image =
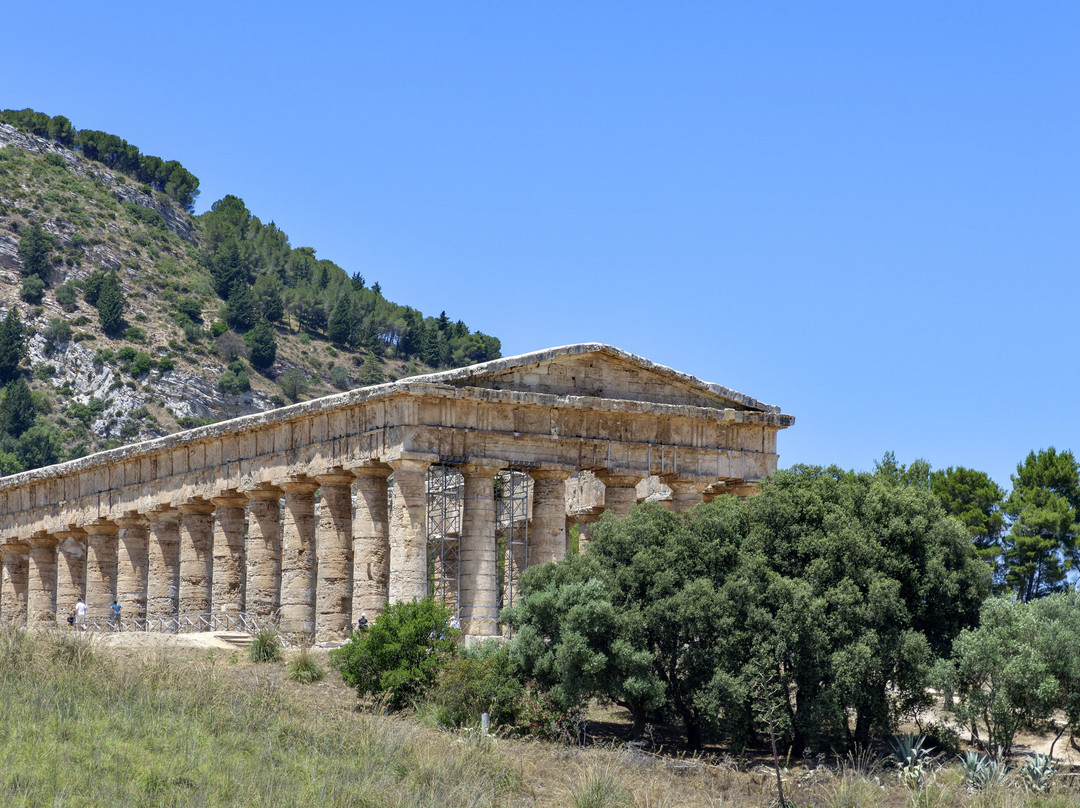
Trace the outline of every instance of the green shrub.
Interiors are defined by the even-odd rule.
[[[308,683],[319,681],[324,678],[325,672],[317,661],[309,648],[303,647],[295,657],[288,662],[287,669],[288,679],[302,683]]]
[[[57,302],[64,310],[69,312],[75,310],[77,306],[77,287],[70,281],[57,287],[55,291],[55,298]]]
[[[256,663],[267,662],[275,662],[281,660],[282,650],[282,643],[275,629],[263,629],[254,635],[252,643],[248,648],[249,660]]]
[[[202,313],[200,304],[192,298],[188,297],[181,297],[176,302],[176,308],[178,313],[188,318],[193,322],[200,322]]]
[[[142,328],[133,326],[127,328],[124,333],[125,340],[137,343],[146,343],[146,331]]]
[[[28,275],[22,279],[21,294],[22,299],[27,303],[36,304],[41,302],[43,298],[45,287],[44,281],[39,277],[35,275]]]
[[[341,673],[343,682],[357,690],[359,696],[386,694],[390,709],[400,709],[414,703],[423,696],[434,683],[439,669],[453,655],[459,631],[449,628],[450,610],[429,598],[416,602],[400,602],[390,605],[364,633],[355,633],[346,645],[330,653],[331,662]]]
[[[211,324],[210,332],[212,337],[217,338],[230,329],[225,322],[218,320]]]
[[[446,661],[438,671],[435,683],[427,696],[435,708],[439,723],[452,727],[474,726],[479,724],[482,714],[487,712],[494,725],[513,726],[517,717],[516,706],[523,693],[523,687],[512,670],[507,647],[491,640]]]
[[[45,349],[46,353],[52,353],[59,344],[65,343],[70,341],[72,337],[72,329],[69,323],[62,318],[51,318],[43,332],[43,336],[45,340]]]
[[[329,376],[331,383],[340,390],[347,390],[350,386],[350,379],[348,373],[344,367],[340,366],[336,366],[331,369]]]
[[[175,366],[174,360],[170,357],[166,356],[161,358],[157,361],[157,367],[162,373],[173,370]]]
[[[279,386],[289,399],[296,401],[307,391],[307,378],[303,372],[297,369],[291,369],[283,373],[278,382]]]

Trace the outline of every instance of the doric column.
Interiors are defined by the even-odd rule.
[[[148,529],[146,517],[133,514],[116,520],[119,527],[117,566],[117,600],[121,606],[123,617],[139,619],[146,617],[146,610],[148,575]]]
[[[165,506],[148,514],[149,528],[147,574],[147,619],[167,619],[178,615],[178,603],[180,560],[180,528],[181,512],[169,506]]]
[[[245,552],[245,507],[248,499],[235,492],[227,492],[212,499],[215,506],[213,529],[212,612],[217,613],[226,612],[237,614],[244,610]]]
[[[412,460],[398,460],[390,463],[394,471],[391,479],[390,556],[389,600],[393,602],[419,600],[428,594],[427,567],[426,486],[426,474],[431,462]]]
[[[385,608],[388,596],[390,553],[388,505],[388,477],[393,470],[386,465],[366,465],[352,469],[357,476],[355,484],[355,510],[353,522],[353,614],[358,618],[359,614],[366,613],[368,620],[373,621]]]
[[[602,514],[602,511],[583,513],[576,516],[576,521],[578,528],[578,554],[584,554],[590,541],[589,533],[593,524],[598,521]]]
[[[1,546],[3,570],[2,581],[0,585],[0,619],[13,625],[22,626],[27,625],[27,599],[28,557],[29,549],[27,545],[17,542],[7,542]]]
[[[560,560],[565,556],[567,543],[566,530],[566,481],[570,472],[558,470],[537,470],[530,473],[534,482],[533,491],[532,519],[528,535],[528,553],[527,564],[531,566]]]
[[[280,500],[283,495],[281,488],[263,486],[247,492],[249,503],[246,553],[247,557],[246,574],[246,611],[251,615],[266,620],[276,614],[280,604],[281,572],[281,511]]]
[[[28,603],[28,611],[27,626],[56,624],[57,554],[58,538],[50,534],[38,533],[29,538],[27,599]]]
[[[58,531],[56,535],[60,540],[58,548],[57,612],[65,616],[74,610],[78,600],[85,597],[86,532],[78,527],[63,531]]]
[[[89,620],[106,620],[112,615],[111,608],[116,596],[118,525],[107,521],[100,521],[86,526],[87,537],[86,583],[86,596],[87,616]]]
[[[460,618],[465,634],[480,636],[494,636],[497,632],[498,610],[498,593],[496,560],[497,552],[494,488],[494,477],[499,468],[468,464],[461,468],[464,480],[462,520],[459,548],[460,589]]]
[[[704,491],[712,481],[707,479],[689,478],[682,479],[674,478],[669,478],[664,481],[672,489],[671,510],[676,513],[684,513],[703,501]]]
[[[212,600],[212,529],[214,506],[208,501],[196,499],[180,505],[179,558],[178,616],[195,618],[209,613]]]
[[[351,627],[352,577],[352,541],[353,535],[351,486],[355,475],[340,469],[318,476],[321,496],[316,539],[317,557],[316,612],[316,639],[321,640],[339,639],[348,635]]]
[[[636,503],[637,499],[636,487],[641,478],[640,475],[629,475],[606,472],[601,471],[596,474],[597,478],[605,485],[605,493],[604,506],[606,510],[610,510],[617,518],[625,518]]]
[[[314,494],[319,484],[311,479],[294,479],[280,485],[285,492],[284,520],[281,533],[282,548],[281,603],[281,629],[286,635],[313,637],[315,630],[315,537]]]

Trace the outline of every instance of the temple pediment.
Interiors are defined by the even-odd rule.
[[[607,345],[586,343],[560,347],[501,359],[474,366],[432,375],[425,378],[458,387],[488,389],[567,396],[580,396],[651,403],[779,413],[779,407],[765,404],[737,391],[708,382]]]

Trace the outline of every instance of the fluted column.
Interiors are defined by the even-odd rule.
[[[213,529],[212,612],[217,613],[226,612],[236,614],[244,610],[245,554],[245,507],[248,500],[234,491],[212,498],[215,506]]]
[[[194,500],[180,505],[179,559],[178,614],[183,617],[196,617],[209,614],[212,598],[212,540],[213,504],[204,500]]]
[[[111,522],[103,521],[87,525],[86,596],[87,616],[89,620],[105,620],[112,616],[111,608],[116,596],[118,526]]]
[[[429,461],[400,460],[389,463],[394,471],[391,479],[390,556],[389,600],[393,602],[419,600],[428,594],[427,567],[426,478]]]
[[[702,502],[704,497],[704,491],[712,481],[692,478],[684,479],[677,479],[671,478],[664,481],[672,489],[671,510],[676,513],[686,512]]]
[[[340,469],[318,476],[321,496],[316,538],[317,556],[316,613],[316,638],[321,641],[341,638],[349,635],[352,621],[352,542],[353,534],[352,521],[353,511],[351,489],[354,475]]]
[[[281,511],[280,500],[283,494],[280,488],[265,486],[246,492],[249,499],[247,544],[246,587],[246,611],[250,614],[266,620],[276,614],[280,604],[281,574]]]
[[[460,580],[460,614],[463,631],[468,635],[493,636],[497,633],[498,607],[498,594],[496,561],[497,551],[494,491],[494,478],[498,468],[469,464],[461,468],[464,480],[462,522],[459,548]]]
[[[56,624],[57,554],[58,538],[50,534],[37,534],[29,538],[27,598],[28,602],[27,626]]]
[[[3,568],[2,583],[0,583],[0,619],[13,625],[22,626],[27,625],[27,600],[28,556],[29,550],[28,546],[19,542],[8,542],[1,546]]]
[[[56,535],[60,540],[58,549],[57,612],[65,616],[74,610],[78,600],[85,597],[86,532],[78,527],[63,531],[58,531]]]
[[[315,538],[314,495],[319,483],[308,479],[297,479],[285,482],[281,486],[285,493],[284,521],[282,525],[281,628],[286,635],[313,637],[315,630]]]
[[[149,528],[147,571],[147,619],[171,618],[178,614],[178,603],[180,560],[180,510],[165,506],[148,514]]]
[[[534,483],[533,494],[532,519],[528,535],[528,553],[527,564],[531,566],[560,560],[565,557],[567,543],[566,530],[566,481],[569,471],[537,470],[530,472]]]
[[[631,476],[604,472],[599,472],[595,475],[605,484],[605,491],[604,508],[610,510],[617,518],[625,518],[637,501],[636,485],[641,479],[640,475]]]
[[[372,622],[385,608],[388,596],[390,553],[388,503],[388,477],[393,470],[386,466],[368,465],[352,469],[357,476],[355,484],[355,510],[353,522],[353,613],[356,618],[363,612]]]
[[[131,515],[116,520],[119,527],[118,542],[116,598],[121,606],[123,617],[140,619],[146,616],[148,573],[148,529],[146,517],[138,515]]]

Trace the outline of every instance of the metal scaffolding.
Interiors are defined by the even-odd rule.
[[[514,467],[500,472],[496,479],[496,528],[498,555],[498,588],[500,609],[513,604],[519,576],[528,564],[528,523],[529,515],[530,477],[523,468]]]
[[[427,475],[426,485],[427,539],[429,592],[434,599],[452,609],[455,615],[459,615],[460,593],[460,574],[459,547],[461,531],[461,511],[464,482],[463,476],[455,465],[443,463],[430,466]]]

